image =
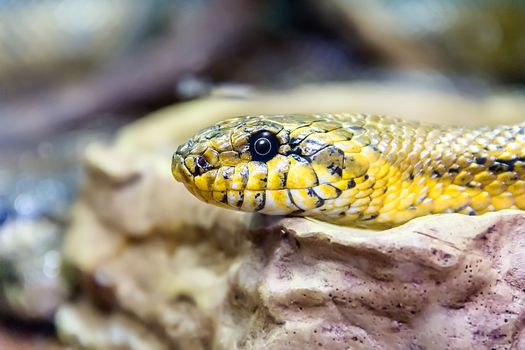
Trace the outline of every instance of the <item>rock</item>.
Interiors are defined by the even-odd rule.
[[[265,261],[255,270],[243,263],[235,271],[230,287],[230,298],[225,302],[223,319],[236,321],[229,327],[221,320],[217,338],[221,338],[221,330],[228,334],[233,327],[240,336],[230,338],[230,343],[221,348],[279,349],[283,348],[312,349],[318,348],[329,349],[507,349],[516,348],[521,338],[525,291],[522,287],[524,281],[516,270],[525,251],[525,214],[509,211],[477,217],[469,217],[453,214],[421,218],[401,227],[381,232],[373,232],[339,227],[302,219],[284,219],[274,224],[278,227],[271,231],[261,227],[260,237],[251,258],[256,261]],[[251,316],[246,315],[246,301],[255,311]]]
[[[65,258],[78,270],[84,297],[80,304],[65,306],[58,312],[57,325],[63,340],[90,349],[119,349],[122,343],[113,341],[109,330],[116,327],[125,333],[126,345],[133,349],[143,349],[142,345],[133,343],[135,328],[127,329],[126,325],[132,323],[150,330],[153,344],[148,348],[160,349],[177,347],[183,349],[206,349],[210,347],[216,325],[211,316],[217,313],[228,291],[228,274],[232,265],[237,264],[238,254],[248,250],[249,244],[240,234],[248,229],[250,214],[232,212],[207,206],[195,199],[171,179],[168,161],[154,157],[143,167],[136,165],[144,161],[139,158],[127,158],[130,162],[124,162],[129,169],[138,169],[132,182],[111,187],[115,183],[110,170],[105,168],[107,157],[115,157],[116,162],[122,153],[100,148],[100,160],[88,166],[88,185],[94,191],[84,191],[84,198],[74,209],[73,224],[65,241]],[[117,320],[109,320],[107,325],[98,328],[97,318],[106,319],[100,312],[85,311],[88,299],[111,315],[118,314]],[[163,172],[157,161],[166,166]],[[148,200],[147,205],[140,205],[143,199]],[[96,337],[91,336],[92,332],[98,333]],[[137,218],[142,220],[135,226]]]
[[[69,343],[82,348],[97,348],[102,349],[119,348],[143,350],[165,350],[169,349],[166,345],[161,343],[148,329],[138,322],[130,319],[121,313],[114,313],[107,315],[102,312],[98,312],[85,303],[78,303],[74,306],[64,304],[57,316],[56,315],[58,324],[67,324],[69,332],[62,337]]]
[[[269,217],[225,210],[201,203],[173,180],[170,171],[171,153],[184,134],[190,133],[174,115],[212,115],[208,120],[241,108],[235,104],[215,113],[213,100],[182,107],[164,112],[124,130],[114,145],[92,145],[86,156],[86,183],[74,210],[72,226],[66,236],[64,257],[76,272],[79,283],[79,296],[59,309],[56,322],[62,341],[86,349],[255,349],[516,349],[525,343],[525,337],[521,335],[525,310],[525,215],[521,212],[509,211],[475,217],[450,214],[420,218],[398,228],[379,232],[340,227],[303,218]]]
[[[62,258],[60,252],[64,232],[60,226],[44,218],[32,220],[11,220],[0,227],[0,315],[7,316],[28,321],[50,321],[59,305],[67,298],[69,290],[66,282],[60,277],[60,270]]]

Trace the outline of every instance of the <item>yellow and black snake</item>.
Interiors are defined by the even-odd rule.
[[[452,212],[474,215],[507,208],[525,209],[525,124],[507,126],[471,128],[447,127],[407,121],[394,117],[354,114],[323,114],[314,115],[245,116],[224,121],[203,130],[178,148],[173,158],[172,171],[176,179],[181,182],[196,196],[204,201],[225,207],[268,214],[306,216],[341,225],[375,228],[385,228],[399,225],[417,217],[431,214]]]

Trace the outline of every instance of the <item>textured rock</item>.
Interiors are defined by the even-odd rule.
[[[261,233],[262,237],[252,258],[257,261],[266,261],[254,271],[243,273],[247,266],[241,265],[237,271],[239,278],[231,280],[232,297],[226,303],[224,318],[243,317],[248,299],[256,313],[251,317],[255,324],[235,322],[244,331],[242,336],[231,341],[246,348],[290,348],[311,349],[318,348],[341,349],[451,349],[518,348],[523,322],[525,290],[521,287],[525,281],[518,271],[525,247],[525,215],[516,211],[478,217],[443,215],[420,219],[398,228],[381,232],[352,230],[301,219],[286,219],[276,223],[277,231]],[[250,281],[256,288],[246,288]]]
[[[399,228],[378,232],[339,227],[307,219],[268,217],[224,210],[200,203],[170,177],[171,152],[184,134],[193,132],[181,128],[181,123],[166,113],[127,128],[113,146],[92,146],[86,156],[86,184],[74,211],[73,224],[65,239],[65,258],[77,272],[80,288],[79,297],[61,308],[57,316],[57,325],[63,341],[85,349],[288,349],[519,349],[525,347],[525,336],[521,335],[525,310],[525,235],[525,214],[509,211],[477,217],[450,214],[417,219]],[[206,115],[201,103],[196,112],[185,106],[172,112]],[[221,113],[236,114],[234,106],[229,111],[224,105]]]
[[[112,338],[109,330],[106,338],[101,335],[105,330],[117,328],[124,332],[127,324],[136,324],[151,331],[148,349],[160,349],[177,347],[183,349],[208,349],[213,339],[214,318],[229,290],[228,275],[232,265],[238,264],[239,254],[247,254],[249,243],[240,232],[247,232],[250,215],[211,208],[199,202],[171,179],[170,173],[159,169],[169,169],[169,162],[161,158],[149,157],[149,163],[138,166],[143,160],[136,158],[125,163],[134,180],[124,185],[114,183],[112,169],[106,167],[108,156],[118,160],[122,153],[100,148],[90,150],[95,160],[88,164],[88,187],[93,190],[84,192],[84,199],[74,210],[74,223],[65,242],[66,259],[78,270],[85,299],[94,300],[96,305],[107,313],[121,315],[106,321],[106,327],[96,328],[97,340],[90,336],[100,314],[86,309],[85,302],[64,306],[58,314],[57,323],[64,341],[91,349],[118,349],[119,342],[109,342]],[[141,345],[129,340],[126,345],[133,349],[142,349]],[[136,330],[130,329],[125,339],[135,339]],[[133,225],[138,218],[141,225]]]

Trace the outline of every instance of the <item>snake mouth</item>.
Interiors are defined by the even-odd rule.
[[[192,176],[188,169],[184,165],[182,156],[178,154],[174,154],[173,156],[171,170],[172,168],[172,173],[174,177],[177,181],[182,183],[187,184],[192,182]]]
[[[274,190],[226,190],[222,191],[214,190],[201,190],[190,184],[186,183],[187,189],[196,197],[202,201],[225,208],[249,212],[257,212],[272,215],[299,215],[309,211],[313,212],[319,210],[324,205],[324,200],[317,196],[313,195],[313,191],[309,189],[293,190],[286,189]]]

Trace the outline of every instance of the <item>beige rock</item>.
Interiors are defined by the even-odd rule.
[[[102,312],[98,312],[85,302],[72,306],[67,304],[62,306],[56,316],[58,324],[67,324],[68,330],[68,334],[62,334],[63,339],[69,343],[82,348],[95,348],[106,349],[113,348],[126,349],[128,348],[140,350],[168,350],[169,348],[164,344],[148,329],[143,325],[117,312],[107,315]]]
[[[124,130],[115,145],[93,146],[86,156],[87,182],[74,212],[74,221],[65,241],[65,258],[77,271],[80,284],[80,297],[61,308],[57,317],[57,325],[64,342],[86,349],[269,349],[517,349],[525,347],[525,336],[521,336],[525,311],[525,214],[511,211],[477,217],[449,214],[418,219],[398,228],[379,232],[340,227],[307,219],[270,217],[230,211],[200,203],[170,177],[170,156],[180,136],[191,131],[182,130],[181,122],[166,112]],[[208,101],[210,114],[214,110],[212,101]],[[181,114],[192,109],[183,106]]]
[[[5,318],[10,317],[21,320],[47,322],[51,321],[57,307],[67,299],[69,290],[67,283],[60,277],[60,268],[61,262],[60,247],[64,232],[59,225],[45,218],[33,219],[35,220],[25,219],[14,220],[4,223],[0,228],[0,315]]]
[[[520,212],[504,212],[480,217],[467,217],[453,214],[422,218],[401,227],[381,232],[354,230],[301,219],[287,219],[277,222],[278,230],[261,233],[264,237],[257,246],[259,258],[265,262],[255,271],[243,274],[243,264],[237,269],[239,276],[232,280],[230,297],[226,302],[223,318],[232,322],[243,331],[220,348],[280,349],[285,348],[310,349],[504,349],[519,348],[525,292],[523,276],[519,277],[519,261],[525,253],[525,216]],[[252,324],[245,321],[246,299],[256,311],[251,317]],[[220,321],[217,339],[223,330],[228,334],[227,322]],[[256,288],[243,287],[251,281],[256,284]]]

